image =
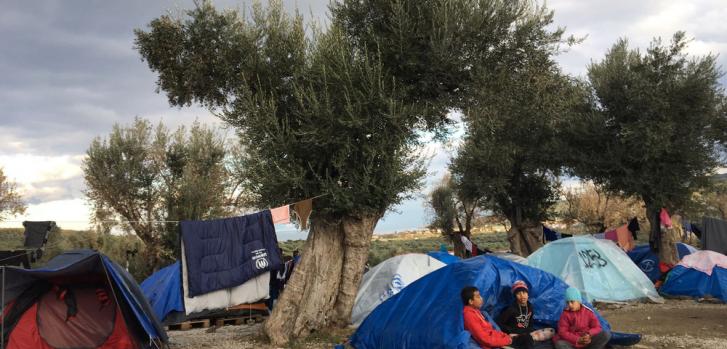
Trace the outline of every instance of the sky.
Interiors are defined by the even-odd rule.
[[[194,6],[191,0],[156,1],[152,0],[101,1],[4,0],[0,17],[0,164],[9,178],[15,181],[28,205],[27,214],[3,221],[0,226],[20,227],[23,220],[54,220],[65,229],[84,229],[88,227],[89,208],[85,199],[81,165],[86,149],[96,136],[107,136],[114,124],[128,125],[138,116],[156,123],[162,121],[171,128],[181,125],[190,125],[194,120],[223,127],[222,123],[202,108],[195,106],[181,109],[169,106],[165,95],[156,93],[156,78],[133,47],[133,29],[144,28],[154,18],[167,13],[176,13]],[[555,24],[566,28],[566,33],[585,38],[583,42],[557,57],[564,71],[576,76],[583,76],[590,62],[600,60],[618,38],[628,38],[632,47],[646,48],[655,36],[668,41],[676,30],[684,30],[692,40],[687,52],[694,55],[719,54],[718,63],[725,69],[727,62],[727,0],[660,1],[656,0],[556,0],[547,2],[547,6],[555,11]],[[377,225],[376,233],[389,233],[423,227],[428,223],[423,197],[445,172],[452,150],[451,146],[431,142],[423,151],[432,155],[426,186],[411,199],[392,209]],[[285,0],[284,4],[290,11],[297,6],[306,18],[325,19],[328,1]],[[213,1],[217,7],[247,9],[251,1]],[[304,238],[305,234],[295,232],[292,227],[281,227],[281,238]]]

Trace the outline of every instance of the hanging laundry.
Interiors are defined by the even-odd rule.
[[[649,244],[652,251],[657,252],[659,251],[661,240],[660,216],[660,212],[656,211],[652,211],[652,223],[649,238]]]
[[[632,234],[633,239],[636,240],[637,238],[637,234],[640,230],[639,222],[638,221],[637,217],[633,217],[628,223],[628,229]]]
[[[202,221],[184,221],[180,223],[182,242],[185,253],[185,264],[182,272],[187,274],[189,298],[213,291],[240,285],[254,277],[267,272],[272,269],[276,270],[282,266],[282,257],[280,253],[270,210],[239,217]]]
[[[628,228],[628,224],[624,224],[616,229],[617,240],[618,244],[623,250],[627,252],[631,251],[634,247],[634,243],[632,235]]]
[[[465,248],[468,252],[472,253],[472,243],[466,236],[462,235],[460,235],[460,238]]]
[[[662,208],[659,215],[660,220],[661,224],[662,225],[668,228],[671,228],[672,226],[671,218],[665,208]]]
[[[293,210],[296,215],[299,222],[302,230],[306,230],[308,227],[308,219],[312,210],[312,199],[306,199],[298,202],[293,205]]]
[[[290,223],[290,214],[289,205],[285,205],[276,208],[270,209],[271,214],[272,218],[274,224],[286,224]]]
[[[617,243],[618,241],[618,236],[616,230],[611,230],[604,233],[604,238],[615,242]]]
[[[547,227],[543,225],[543,232],[545,240],[549,242],[552,241],[558,240],[560,237],[560,233]]]
[[[703,230],[701,239],[702,249],[709,250],[723,254],[727,254],[727,221],[715,218],[705,217],[703,219]]]

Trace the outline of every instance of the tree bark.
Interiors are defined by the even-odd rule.
[[[381,216],[373,215],[360,218],[346,217],[337,221],[322,219],[312,220],[310,232],[299,263],[275,306],[271,315],[262,328],[274,346],[285,346],[291,339],[303,337],[317,330],[333,326],[346,326],[350,320],[350,315],[367,258],[373,229]]]
[[[517,225],[511,221],[511,226],[507,236],[510,243],[510,248],[512,252],[521,256],[526,257],[533,253],[542,246],[542,233],[543,235],[542,225],[538,224],[529,224],[525,223]]]
[[[676,242],[680,241],[680,230],[674,226],[681,223],[677,221],[672,221],[673,225],[672,228],[662,228],[659,218],[659,214],[661,207],[652,204],[646,200],[644,200],[646,203],[647,217],[651,226],[651,230],[656,224],[660,235],[660,240],[658,246],[659,261],[668,264],[674,264],[678,263],[675,244]]]
[[[679,261],[675,243],[681,241],[682,232],[681,223],[681,219],[676,215],[671,217],[673,227],[662,230],[662,236],[659,254],[659,260],[668,264],[677,264]]]

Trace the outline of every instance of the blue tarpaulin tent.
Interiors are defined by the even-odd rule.
[[[657,254],[653,252],[648,244],[635,246],[637,247],[626,253],[629,257],[653,283],[660,278],[662,273],[659,268],[659,258]]]
[[[629,257],[646,275],[653,283],[661,277],[662,273],[659,267],[659,256],[651,250],[648,244],[636,246],[632,251],[627,252]],[[681,259],[690,254],[699,250],[692,246],[681,242],[675,243],[678,258]]]
[[[561,239],[549,243],[536,251],[528,257],[529,265],[556,275],[568,284],[581,290],[584,297],[590,301],[625,301],[643,299],[647,298],[655,302],[664,302],[658,294],[652,282],[646,276],[618,246],[609,240],[595,238],[589,235]]]
[[[452,255],[447,252],[437,251],[431,251],[426,254],[446,264],[451,264],[455,262],[460,261],[460,258],[456,256]]]
[[[142,291],[149,301],[157,317],[162,321],[172,312],[185,312],[184,305],[182,298],[182,288],[181,279],[180,262],[178,261],[153,274],[143,281],[140,286]]]
[[[495,316],[514,301],[510,288],[515,280],[524,280],[530,289],[530,301],[535,308],[534,318],[536,324],[545,327],[555,327],[565,305],[565,290],[569,286],[551,274],[528,266],[493,257],[479,256],[448,265],[419,279],[377,307],[364,321],[352,337],[351,342],[356,349],[417,348],[468,348],[474,344],[469,334],[463,327],[462,303],[459,295],[462,288],[471,285],[478,288],[484,300],[483,310]],[[598,315],[604,329],[611,329],[607,322]]]
[[[663,294],[675,296],[683,296],[700,297],[711,296],[727,302],[727,257],[716,252],[703,250],[695,252],[687,256],[669,272],[666,282],[660,289]]]
[[[685,243],[677,242],[676,244],[675,242],[677,253],[678,259],[680,260],[684,258],[686,256],[692,253],[699,251],[698,249],[692,246]]]

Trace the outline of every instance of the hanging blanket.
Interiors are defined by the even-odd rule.
[[[181,232],[186,264],[183,271],[187,275],[189,297],[193,297],[203,294],[240,285],[254,277],[272,270],[279,269],[282,264],[282,259],[280,255],[271,214],[269,210],[239,217],[204,221],[181,221]]]

